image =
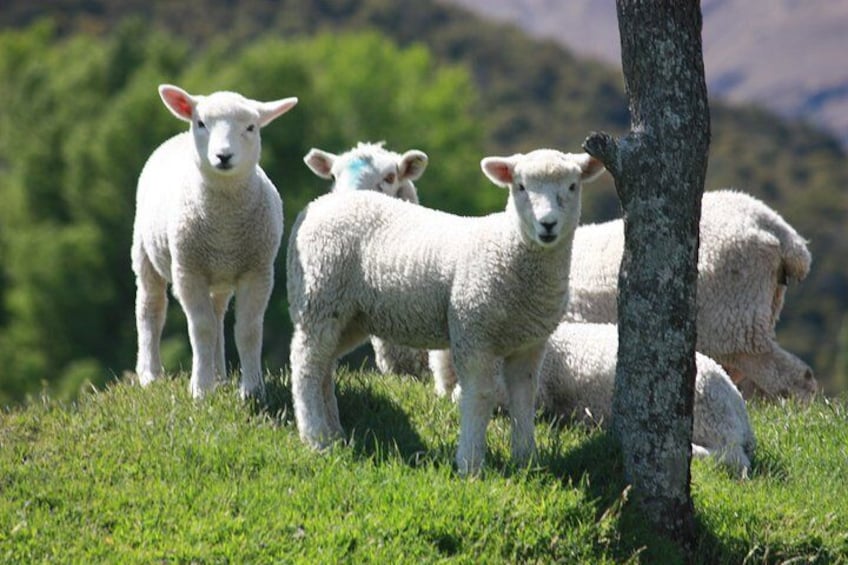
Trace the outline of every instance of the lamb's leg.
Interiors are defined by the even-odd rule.
[[[146,255],[141,250],[136,281],[137,288],[136,301],[136,319],[138,339],[138,346],[136,370],[141,386],[146,386],[162,374],[162,367],[160,355],[160,346],[161,336],[165,321],[167,305],[167,281],[157,273]]]
[[[337,330],[315,331],[308,334],[299,324],[295,324],[291,347],[290,361],[292,372],[292,391],[296,420],[300,436],[303,442],[316,449],[323,449],[342,437],[343,431],[339,423],[337,406],[332,379],[332,372],[335,362],[334,352],[336,348]]]
[[[240,394],[243,399],[250,397],[264,398],[265,392],[261,364],[261,355],[263,331],[263,320],[273,286],[273,272],[268,272],[245,278],[238,283],[236,291],[236,302],[235,311],[236,315],[235,330],[236,345],[238,350],[242,375],[240,387]]]
[[[545,351],[544,345],[505,358],[503,372],[507,395],[508,409],[512,426],[511,449],[512,458],[515,463],[522,465],[526,465],[535,454],[536,450],[534,431],[535,401],[539,370]]]
[[[217,328],[216,349],[216,361],[215,372],[218,379],[222,381],[226,381],[228,375],[226,361],[225,346],[224,323],[226,313],[232,294],[231,292],[218,292],[212,294],[212,298],[215,312]]]
[[[462,474],[476,474],[480,469],[484,461],[486,449],[486,431],[496,403],[496,394],[494,380],[496,365],[494,357],[483,353],[475,352],[453,356],[463,393],[460,402],[460,435],[456,458],[457,469]]]
[[[390,373],[400,375],[409,375],[423,381],[427,373],[427,351],[410,347],[395,344],[372,335],[371,342],[375,355],[375,361],[378,368],[383,374]]]
[[[216,318],[208,284],[201,277],[185,273],[178,272],[174,279],[174,292],[181,304],[187,317],[190,341],[192,348],[192,372],[190,384],[191,395],[196,399],[201,398],[214,387],[215,358],[217,333]]]
[[[457,378],[452,361],[450,348],[443,350],[431,350],[429,353],[429,367],[433,375],[436,395],[440,397],[450,396],[456,387],[457,383]]]

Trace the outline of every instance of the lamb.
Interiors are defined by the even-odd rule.
[[[291,348],[292,387],[296,420],[302,441],[319,450],[343,436],[332,377],[335,360],[371,334],[414,348],[452,348],[459,378],[466,391],[460,407],[460,433],[456,461],[460,473],[476,473],[484,462],[485,434],[494,407],[494,366],[499,359],[503,362],[508,404],[512,418],[512,458],[519,463],[526,462],[536,450],[533,429],[536,378],[547,338],[565,313],[572,237],[579,220],[581,186],[604,170],[600,162],[585,154],[565,154],[548,148],[521,155],[483,158],[481,164],[484,174],[498,186],[510,189],[505,212],[467,219],[365,191],[333,193],[317,198],[298,216],[289,241],[287,260],[288,297],[294,329]]]
[[[283,234],[282,201],[273,184],[258,165],[261,147],[259,130],[297,104],[295,97],[268,102],[253,101],[233,92],[216,92],[207,96],[191,95],[177,86],[161,85],[158,91],[166,107],[178,118],[191,123],[190,129],[167,140],[152,153],[139,176],[131,256],[137,285],[136,314],[138,337],[137,376],[144,387],[162,375],[159,347],[166,314],[168,282],[186,314],[192,351],[191,395],[200,399],[214,387],[214,374],[225,375],[223,318],[232,295],[236,296],[235,338],[241,363],[240,397],[265,395],[260,361],[263,318],[273,285],[273,265]]]
[[[313,147],[304,158],[304,162],[319,177],[334,180],[332,191],[337,192],[355,190],[373,190],[399,199],[418,204],[419,200],[414,183],[423,173],[428,163],[428,156],[420,150],[409,150],[402,155],[384,148],[384,143],[360,143],[340,156]],[[399,346],[372,335],[371,342],[375,355],[375,362],[382,373],[408,374],[421,379],[427,374],[428,354],[425,350]]]
[[[571,323],[563,322],[547,341],[547,351],[539,373],[538,406],[548,415],[568,420],[572,419],[594,425],[607,425],[610,420],[616,369],[618,343],[617,326],[609,324]],[[748,476],[756,443],[748,417],[745,402],[725,371],[709,357],[698,353],[696,357],[696,375],[693,411],[692,452],[695,457],[712,457],[730,468],[737,476],[744,478]],[[437,383],[443,394],[452,392],[455,400],[461,397],[461,389],[456,384],[454,374],[448,369],[435,372],[441,380]],[[498,397],[503,399],[503,385],[499,382]]]
[[[413,182],[422,175],[428,164],[428,157],[424,152],[417,150],[409,150],[402,155],[384,148],[384,143],[367,143],[359,142],[357,146],[340,155],[327,152],[313,147],[304,158],[304,162],[318,177],[334,180],[333,191],[363,190],[376,191],[408,202],[419,203],[417,192]]]
[[[548,414],[568,418],[573,417],[587,423],[606,423],[610,422],[618,345],[617,326],[610,324],[586,324],[562,323],[548,341],[548,351],[540,372],[539,405]],[[751,468],[751,461],[756,443],[748,417],[745,402],[725,371],[714,361],[707,356],[696,353],[696,378],[693,411],[692,454],[699,457],[712,456],[735,471],[738,476],[746,478]]]
[[[816,393],[817,385],[810,367],[794,355],[782,349],[776,340],[775,327],[782,308],[786,287],[791,282],[803,280],[809,272],[811,257],[805,242],[783,218],[762,202],[744,193],[728,190],[704,193],[700,226],[697,327],[698,335],[697,350],[720,363],[747,397],[757,394],[770,398],[793,396],[806,401]],[[571,291],[566,320],[580,322],[617,323],[617,295],[618,273],[623,251],[623,221],[617,220],[600,224],[580,226],[575,235],[571,277]]]

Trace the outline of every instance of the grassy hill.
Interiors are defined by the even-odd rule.
[[[338,383],[341,416],[350,441],[322,455],[310,451],[300,444],[292,419],[287,375],[269,376],[269,405],[264,411],[241,405],[231,384],[197,405],[188,397],[186,374],[143,389],[126,380],[101,391],[85,392],[75,404],[63,405],[44,397],[0,414],[0,561],[6,563],[69,562],[437,562],[681,562],[669,547],[645,532],[629,504],[613,442],[604,432],[538,422],[540,455],[534,467],[517,469],[508,465],[508,422],[496,417],[489,435],[491,450],[487,468],[480,478],[460,479],[451,468],[457,432],[457,410],[449,401],[435,398],[428,383],[359,372],[343,372]],[[822,563],[848,562],[848,495],[843,482],[848,473],[848,405],[838,402],[809,405],[752,406],[751,415],[759,443],[752,479],[740,483],[706,460],[693,463],[693,487],[699,536],[696,563],[780,562],[792,559]]]

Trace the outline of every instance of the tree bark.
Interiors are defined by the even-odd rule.
[[[613,403],[613,431],[621,445],[626,477],[633,486],[634,497],[649,520],[660,530],[688,549],[694,542],[694,523],[690,484],[692,417],[695,370],[697,261],[700,214],[710,136],[709,112],[702,55],[700,3],[696,0],[617,0],[623,70],[631,117],[631,132],[617,141],[605,133],[592,133],[583,145],[587,152],[601,160],[612,174],[624,213],[625,247],[619,278],[619,352]]]

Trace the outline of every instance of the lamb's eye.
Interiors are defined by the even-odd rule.
[[[568,188],[568,189],[570,192],[574,192],[576,189],[576,183],[572,183]]]
[[[197,123],[197,127],[200,129],[205,129],[206,127],[205,123],[201,120],[198,120]]]
[[[394,173],[390,173],[384,178],[384,182],[389,183],[387,184],[392,184],[395,182],[395,178],[396,178]]]
[[[256,125],[252,124],[248,126],[247,129],[248,132],[253,132],[255,130],[255,126]]]
[[[520,183],[518,186],[518,188],[520,192],[524,192],[526,189],[524,185]]]

